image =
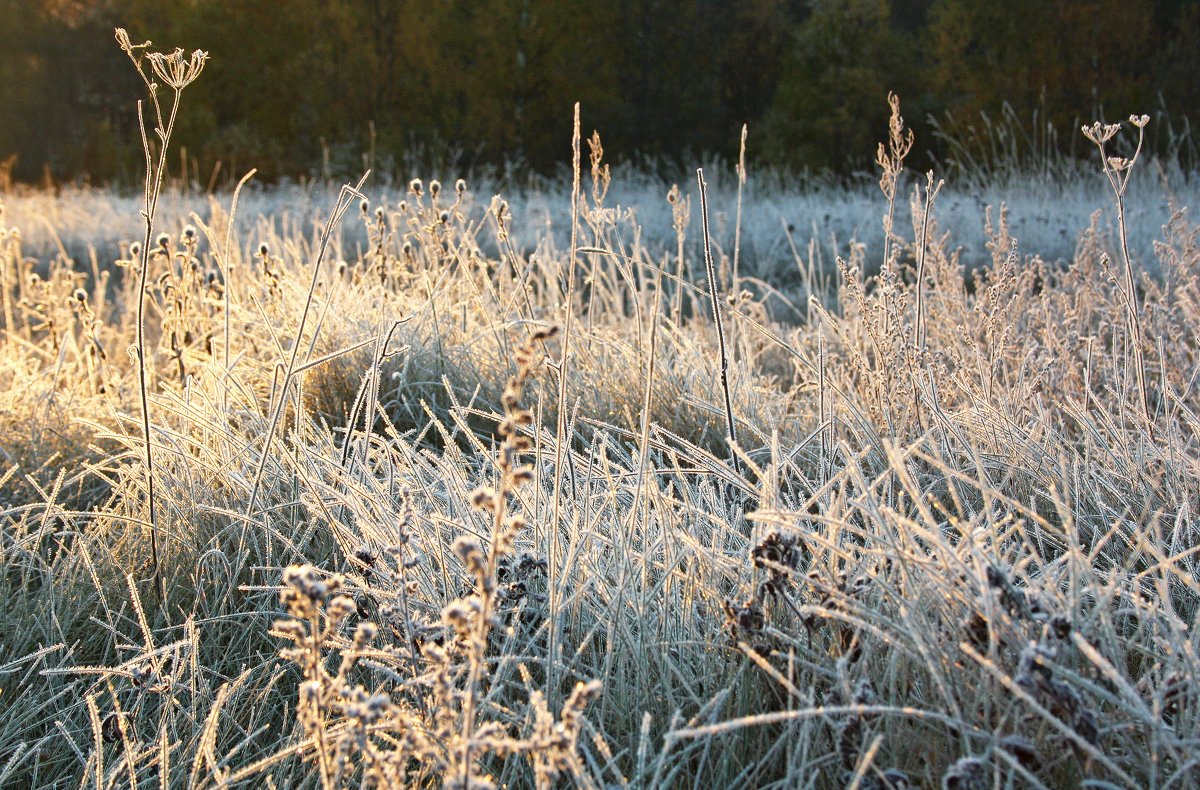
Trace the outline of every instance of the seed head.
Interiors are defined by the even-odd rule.
[[[85,290],[81,288],[76,288],[73,295],[75,300],[80,303],[87,303],[87,294]]]
[[[446,224],[449,222],[451,215],[448,210],[444,210],[440,212],[439,217],[441,224]]]
[[[441,189],[441,185],[438,180],[434,179],[429,184],[430,193],[433,198],[437,198],[439,194]]]
[[[306,631],[300,621],[294,620],[282,620],[276,620],[273,624],[273,630],[279,634],[297,641],[305,637]]]
[[[420,178],[415,178],[410,181],[409,187],[409,191],[413,194],[419,197],[423,194],[423,184]]]
[[[267,258],[270,252],[268,244],[265,242],[261,242],[257,252],[258,257]]]
[[[358,624],[354,636],[354,642],[356,646],[362,647],[370,643],[375,637],[377,633],[377,627],[374,623],[367,621],[363,621]]]
[[[182,232],[182,235],[185,241],[189,243],[195,241],[197,234],[196,228],[190,224],[185,226]]]
[[[490,487],[484,486],[477,488],[471,492],[470,499],[472,505],[478,509],[488,511],[493,511],[497,503],[497,494],[495,490]]]
[[[158,235],[156,239],[156,244],[164,250],[169,249],[170,243],[170,235],[164,232]]]
[[[466,188],[466,181],[462,178],[458,178],[455,183],[455,189],[457,194],[461,196],[465,192]]]
[[[338,595],[330,601],[327,607],[327,613],[331,619],[339,621],[343,619],[356,610],[356,606],[354,601],[350,596],[344,595]]]
[[[129,253],[132,258],[135,258],[139,256],[141,251],[141,247],[140,243],[135,241],[130,245],[129,249]]]
[[[1120,129],[1120,124],[1103,124],[1098,121],[1091,125],[1082,127],[1082,133],[1090,140],[1098,145],[1102,145],[1112,138]]]

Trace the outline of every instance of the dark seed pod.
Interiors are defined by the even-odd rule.
[[[999,747],[1012,756],[1024,767],[1031,770],[1036,770],[1040,763],[1036,748],[1029,739],[1016,735],[1009,735],[999,741]]]
[[[1050,621],[1050,631],[1057,639],[1062,640],[1067,638],[1071,631],[1072,626],[1069,618],[1062,615],[1056,615]]]
[[[113,712],[106,716],[103,720],[101,726],[101,732],[104,743],[113,743],[121,739],[121,734],[122,728],[120,718],[117,713]]]

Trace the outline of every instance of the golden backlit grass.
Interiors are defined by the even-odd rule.
[[[730,447],[708,287],[679,281],[676,257],[650,258],[631,218],[582,185],[575,249],[525,254],[510,242],[522,216],[461,186],[414,182],[401,201],[353,207],[372,244],[317,256],[321,235],[231,233],[232,205],[217,205],[146,252],[146,357],[159,550],[154,566],[135,361],[138,251],[100,252],[96,270],[71,260],[25,261],[16,227],[0,230],[4,333],[0,337],[0,523],[4,569],[0,651],[0,785],[16,787],[316,787],[374,782],[417,786],[846,787],[1195,787],[1200,740],[1198,628],[1200,244],[1186,209],[1165,218],[1152,278],[1094,223],[1069,263],[1054,267],[1020,246],[1001,207],[988,214],[990,264],[967,273],[937,222],[936,183],[903,181],[904,131],[897,112],[885,159],[881,213],[910,198],[913,229],[890,228],[884,260],[870,262],[856,245],[804,325],[782,324],[716,260],[737,448]]]

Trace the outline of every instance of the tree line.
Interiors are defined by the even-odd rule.
[[[1079,123],[1146,112],[1156,117],[1151,144],[1168,153],[1192,150],[1187,125],[1200,106],[1200,1],[1187,0],[612,0],[599,3],[527,0],[0,0],[0,176],[27,181],[43,179],[138,182],[142,158],[134,108],[142,87],[112,38],[115,25],[162,48],[204,49],[213,56],[201,79],[189,88],[176,137],[187,151],[173,166],[201,183],[237,177],[251,165],[269,177],[342,176],[369,162],[398,172],[411,162],[454,162],[462,168],[485,165],[548,173],[568,159],[572,104],[581,101],[584,135],[599,129],[610,157],[656,166],[709,156],[736,157],[742,123],[750,126],[750,157],[780,168],[843,176],[872,168],[876,143],[887,132],[887,92],[900,94],[905,116],[918,133],[915,164],[995,158],[997,144],[1018,156],[1082,156],[1088,151],[1077,133]]]

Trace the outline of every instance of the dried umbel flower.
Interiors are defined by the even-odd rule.
[[[1098,145],[1101,145],[1109,141],[1120,129],[1120,124],[1103,124],[1098,121],[1088,126],[1086,125],[1081,128],[1082,133],[1090,140]]]
[[[147,57],[155,74],[166,84],[176,90],[181,90],[198,77],[208,58],[208,53],[201,50],[196,50],[191,53],[190,58],[186,57],[183,49],[177,48],[170,54],[156,53],[149,53]]]

